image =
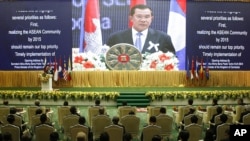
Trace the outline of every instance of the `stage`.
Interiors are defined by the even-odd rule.
[[[95,70],[97,71],[73,71],[71,74],[72,80],[66,81],[62,79],[57,82],[53,82],[53,87],[77,87],[83,88],[90,87],[250,87],[250,71],[209,71],[209,79],[204,78],[206,77],[191,80],[186,78],[186,71],[101,71]],[[1,77],[0,86],[3,87],[40,87],[41,83],[38,78],[42,71],[0,71],[0,79]]]

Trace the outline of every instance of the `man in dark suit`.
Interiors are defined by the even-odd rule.
[[[156,30],[149,28],[153,19],[153,13],[150,7],[149,7],[145,5],[137,5],[132,8],[131,9],[129,18],[132,22],[133,24],[132,28],[117,32],[111,35],[107,42],[107,45],[111,47],[119,43],[126,43],[137,46],[138,51],[139,50],[142,53],[153,53],[158,51],[167,52],[169,51],[175,54],[175,50],[171,40],[171,37],[165,33],[161,31]],[[140,44],[138,48],[137,43],[138,36],[140,36]],[[138,31],[142,35],[138,35],[137,36]]]

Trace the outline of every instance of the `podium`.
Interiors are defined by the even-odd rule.
[[[41,80],[41,90],[44,91],[53,91],[52,84],[52,79],[53,75],[51,74],[46,74],[46,76],[43,76],[43,80]]]

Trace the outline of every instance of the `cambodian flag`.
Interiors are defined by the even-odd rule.
[[[186,43],[186,0],[171,0],[170,5],[169,21],[168,26],[168,33],[171,37],[172,41],[176,51],[176,54],[179,60],[179,70],[185,70]]]
[[[85,3],[84,5],[83,3],[82,18],[83,16],[82,25],[80,39],[80,52],[86,52],[90,51],[94,53],[99,53],[100,49],[98,48],[102,46],[102,36],[100,24],[100,17],[99,4],[99,0],[86,0]]]

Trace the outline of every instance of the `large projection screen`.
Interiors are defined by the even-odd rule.
[[[250,65],[248,52],[250,52],[249,46],[250,42],[248,33],[250,22],[249,12],[250,2],[235,1],[231,2],[225,1],[186,1],[185,8],[179,7],[177,1],[163,0],[146,0],[148,6],[149,4],[154,12],[154,19],[150,27],[168,33],[171,37],[177,52],[176,54],[179,61],[178,70],[184,70],[191,67],[192,61],[196,61],[198,66],[202,64],[212,70],[250,70]],[[15,1],[0,1],[0,49],[1,47],[0,57],[1,61],[0,66],[0,70],[42,70],[45,62],[53,67],[57,64],[63,67],[68,67],[69,63],[73,66],[75,59],[74,53],[79,51],[84,37],[80,34],[84,32],[83,23],[86,0],[56,0],[52,1],[46,0],[17,0]],[[100,0],[99,4],[100,10],[100,23],[102,35],[102,44],[104,45],[111,33],[128,28],[128,19],[130,0]]]

